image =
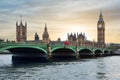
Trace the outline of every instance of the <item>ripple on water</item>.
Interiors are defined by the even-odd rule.
[[[12,65],[10,60],[11,60],[9,55],[2,55],[4,56],[0,56],[0,60],[3,62],[0,62],[0,80],[33,80],[119,80],[120,78],[120,65],[119,60],[120,62],[120,57],[118,56],[106,57],[94,59],[83,59],[79,61],[67,62],[57,62],[41,64],[30,64],[16,65]],[[12,66],[7,66],[10,65]]]

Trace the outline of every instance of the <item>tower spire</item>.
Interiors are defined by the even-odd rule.
[[[42,37],[43,35],[43,39],[42,42],[45,43],[49,43],[49,35],[47,29],[47,24],[45,22],[45,27]]]
[[[101,9],[100,12],[100,16],[98,17],[103,18],[102,11]]]
[[[18,26],[18,20],[16,23],[16,26]]]
[[[103,19],[102,10],[100,12],[99,19],[97,25],[97,38],[98,46],[100,47],[104,47],[105,45],[105,23]]]
[[[21,18],[20,23],[21,25],[22,23],[22,15],[20,15],[20,20]]]
[[[22,22],[22,15],[20,15],[21,20]]]
[[[22,20],[22,16],[20,14],[20,22],[19,26],[17,21],[16,24],[16,41],[19,42],[26,42],[27,40],[27,23],[25,21],[25,25],[23,25]]]
[[[27,22],[25,22],[25,26],[27,26]]]
[[[47,31],[47,23],[45,23],[45,31]]]

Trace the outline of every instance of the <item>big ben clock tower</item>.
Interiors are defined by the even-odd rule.
[[[100,47],[104,47],[105,45],[105,23],[103,19],[102,10],[100,13],[99,19],[97,25],[97,36],[98,46]]]

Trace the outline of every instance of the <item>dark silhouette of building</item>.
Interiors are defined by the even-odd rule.
[[[105,23],[103,19],[102,10],[100,13],[99,19],[97,25],[97,39],[98,47],[104,47],[105,45]]]
[[[70,36],[68,32],[68,41],[71,43],[76,42],[77,38],[76,39],[76,34],[74,33],[73,35],[71,32]]]
[[[42,43],[46,43],[45,44],[49,43],[50,39],[49,40],[49,35],[47,29],[47,24],[45,24],[45,28],[42,36]]]
[[[25,22],[25,25],[23,25],[22,20],[22,18],[19,25],[17,21],[16,24],[16,41],[19,42],[26,42],[27,38],[27,22]]]
[[[36,32],[34,38],[35,41],[39,41],[39,36]]]
[[[5,40],[0,38],[0,42],[5,42],[3,41]]]
[[[71,45],[76,45],[77,42],[77,45],[83,45],[86,39],[85,34],[86,33],[82,33],[78,34],[79,33],[75,34],[76,33],[72,34],[71,32],[70,36],[68,32],[68,41],[69,41]]]

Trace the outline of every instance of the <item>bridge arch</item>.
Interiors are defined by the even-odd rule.
[[[1,49],[1,51],[8,50],[11,52],[12,56],[12,61],[13,63],[28,62],[41,62],[45,61],[46,63],[47,59],[47,51],[39,47],[31,46],[7,46],[9,47],[5,47]]]
[[[93,50],[96,57],[99,57],[103,55],[102,49],[95,49]]]
[[[93,49],[87,48],[81,48],[77,51],[79,51],[79,54],[80,58],[90,58],[94,56],[94,54],[92,50]]]
[[[55,47],[57,48],[53,48],[51,51],[51,55],[53,59],[57,59],[62,60],[63,59],[67,60],[68,59],[72,59],[76,57],[76,52],[73,48],[67,47]]]
[[[110,52],[109,54],[109,50],[105,49],[103,50],[104,56],[109,56]]]
[[[27,49],[28,50],[29,49],[30,50],[29,53],[31,51],[30,49],[36,50],[36,51],[40,51],[44,53],[47,54],[47,51],[44,49],[39,47],[34,47],[34,46],[7,46],[7,47],[4,47],[0,49],[0,52],[4,51],[4,50],[9,50],[10,52],[14,52],[15,49],[17,51],[17,50],[22,51],[23,49],[25,51],[24,49]],[[17,49],[17,50],[16,49]],[[21,50],[20,50],[21,49]]]
[[[109,51],[110,55],[113,55],[115,53],[111,50]]]
[[[112,56],[114,54],[113,50],[107,50],[109,51],[109,55],[107,56]]]

